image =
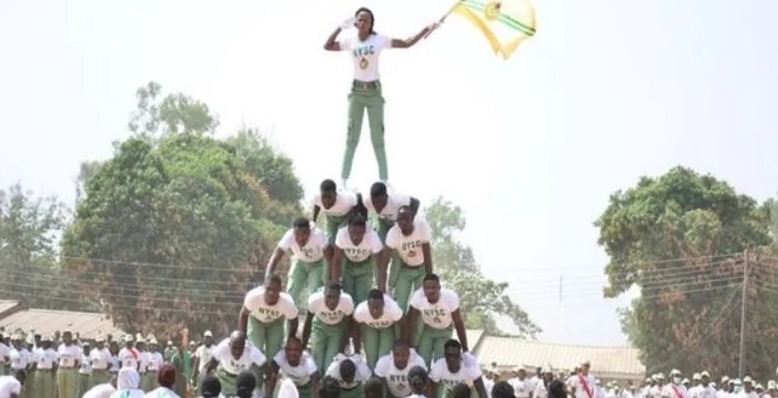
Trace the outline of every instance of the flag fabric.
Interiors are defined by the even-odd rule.
[[[533,36],[536,31],[536,24],[534,8],[528,0],[461,0],[452,8],[451,12],[461,15],[470,21],[479,29],[489,42],[496,53],[501,55],[506,60],[512,55],[523,41]]]

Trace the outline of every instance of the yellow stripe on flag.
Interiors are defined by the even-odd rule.
[[[534,9],[528,0],[506,0],[502,1],[490,0],[462,0],[453,7],[452,11],[468,19],[484,36],[489,42],[494,52],[501,55],[506,60],[514,53],[521,43],[535,34],[536,22]]]

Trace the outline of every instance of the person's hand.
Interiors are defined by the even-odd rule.
[[[441,24],[438,20],[427,26],[428,32],[429,33],[430,33],[439,28]]]
[[[356,18],[352,16],[345,20],[343,22],[339,27],[342,30],[346,30],[354,27],[355,21],[356,23]]]

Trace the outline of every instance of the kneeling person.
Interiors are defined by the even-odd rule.
[[[342,280],[343,290],[353,297],[354,302],[359,303],[367,299],[368,292],[374,284],[374,275],[377,271],[377,264],[383,263],[384,247],[377,233],[367,225],[366,218],[360,214],[356,214],[348,221],[348,226],[340,229],[337,233],[329,280],[337,281]]]
[[[459,384],[464,384],[471,388],[475,388],[480,398],[488,398],[482,378],[482,374],[477,359],[467,352],[463,353],[461,344],[456,340],[450,339],[445,344],[444,357],[436,360],[431,368],[430,377],[433,383],[433,391],[438,398],[447,397],[452,390]]]
[[[364,348],[368,366],[374,370],[377,360],[391,351],[393,343],[401,336],[395,334],[395,326],[402,320],[403,312],[394,300],[377,289],[369,291],[367,301],[359,302],[354,313],[354,320],[360,328],[360,333],[356,334],[355,345],[355,351],[359,352],[360,348]]]
[[[389,393],[388,398],[405,398],[413,394],[409,384],[408,376],[411,369],[415,367],[427,368],[424,359],[420,356],[403,340],[398,340],[395,343],[391,352],[378,360],[374,370],[375,375],[380,378],[387,389]]]
[[[309,338],[313,336],[314,346],[313,353],[319,374],[324,374],[327,367],[337,353],[344,350],[352,331],[354,304],[352,298],[346,293],[342,293],[340,284],[331,281],[325,290],[314,293],[308,300],[308,313],[303,330],[303,345],[307,346]]]
[[[266,362],[266,357],[259,349],[246,341],[246,335],[240,331],[233,331],[229,338],[222,341],[213,351],[211,360],[206,370],[209,374],[216,368],[216,374],[220,382],[223,396],[236,395],[236,384],[238,375],[245,371],[251,371],[253,367],[262,367]]]
[[[356,354],[349,356],[342,353],[338,353],[329,366],[326,374],[336,380],[340,389],[340,398],[361,398],[363,393],[363,384],[371,377],[372,373],[360,355]]]

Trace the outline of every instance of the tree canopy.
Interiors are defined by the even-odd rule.
[[[746,333],[760,329],[754,321],[768,322],[772,328],[777,325],[760,314],[776,303],[776,289],[767,289],[755,281],[775,278],[775,265],[768,266],[769,256],[765,257],[763,246],[771,242],[768,232],[769,214],[754,199],[737,193],[727,182],[677,166],[658,178],[642,177],[635,187],[611,195],[608,206],[595,223],[600,233],[598,242],[610,258],[605,268],[609,283],[603,291],[606,297],[615,297],[634,286],[640,287],[641,296],[622,312],[622,325],[633,344],[641,350],[642,359],[650,372],[665,371],[669,367],[679,368],[688,374],[705,369],[722,374],[736,374],[738,363],[738,344],[740,333],[740,308],[744,266],[748,262],[750,273],[747,306],[751,324]],[[768,347],[752,333],[747,342],[747,368],[752,376],[762,376],[773,372],[768,353],[778,352],[778,346]],[[753,249],[751,254],[745,255],[748,248]]]
[[[509,318],[517,328],[507,334],[529,337],[535,337],[542,330],[530,320],[528,314],[508,296],[507,291],[509,284],[505,282],[496,282],[484,276],[475,258],[471,248],[458,240],[457,235],[465,229],[466,221],[461,208],[439,197],[423,210],[431,226],[433,240],[432,245],[433,263],[444,284],[459,294],[460,306],[464,312],[466,326],[470,329],[482,329],[492,335],[503,335],[507,333],[499,329],[496,322],[497,315]]]
[[[223,140],[212,137],[218,118],[209,112],[207,105],[182,94],[172,94],[159,101],[161,88],[154,82],[138,90],[139,103],[130,125],[135,135],[117,144],[113,158],[81,169],[82,190],[73,221],[66,230],[62,242],[63,263],[68,274],[77,280],[85,296],[92,298],[91,304],[110,314],[119,326],[131,331],[176,333],[185,325],[195,332],[213,328],[224,333],[233,327],[245,292],[258,283],[265,262],[292,218],[301,211],[302,190],[288,158],[278,153],[254,130],[245,130]]]

